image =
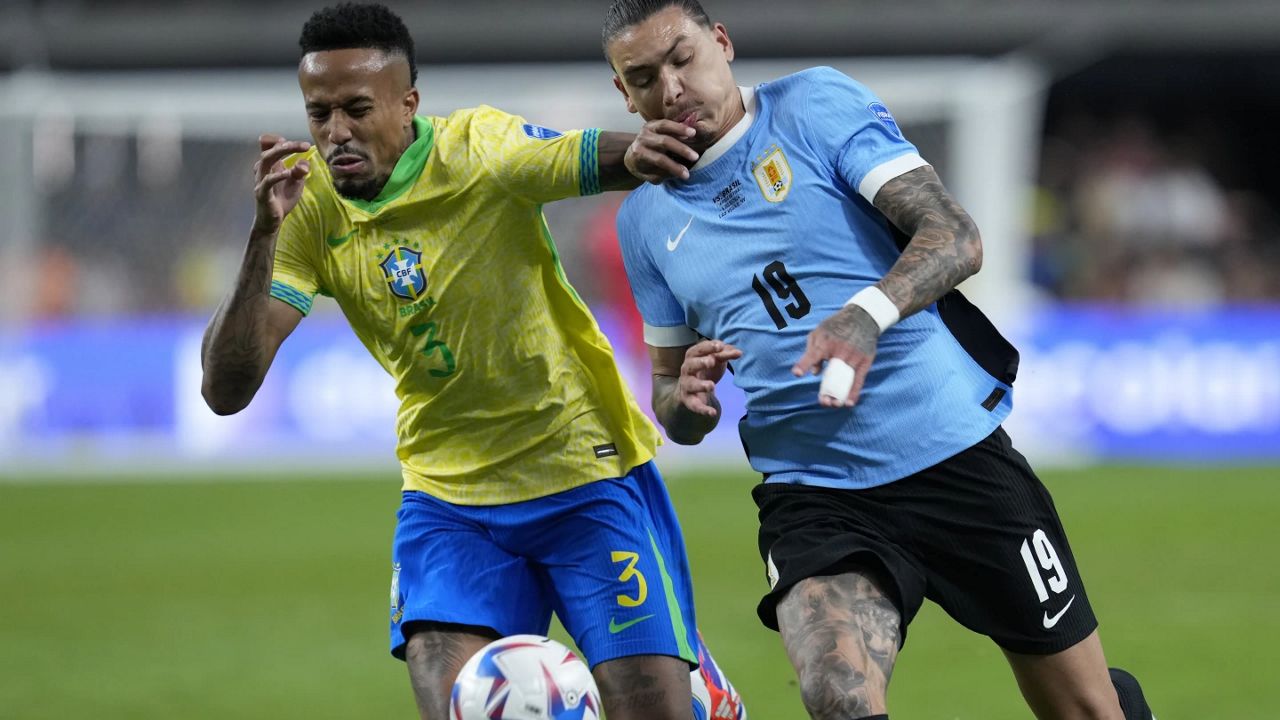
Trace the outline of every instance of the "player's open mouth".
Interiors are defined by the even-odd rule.
[[[338,174],[354,174],[362,171],[366,167],[364,158],[354,155],[341,155],[330,160],[328,164],[333,171]]]

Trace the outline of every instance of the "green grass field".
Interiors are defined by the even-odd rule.
[[[180,484],[0,484],[0,717],[7,720],[183,718],[415,718],[405,672],[385,651],[389,546],[398,494],[395,478],[384,481],[199,481]],[[1161,720],[1181,718],[1277,718],[1274,678],[1280,666],[1280,531],[1280,469],[1105,469],[1045,474],[1069,531],[1098,615],[1110,661],[1138,673]],[[765,583],[754,545],[755,515],[748,493],[752,478],[685,472],[668,477],[687,533],[698,592],[699,621],[709,644],[746,699],[753,720],[804,719],[797,690],[777,637],[759,626],[753,607]],[[890,707],[894,718],[995,719],[1028,717],[998,649],[927,604],[912,629],[891,686]]]

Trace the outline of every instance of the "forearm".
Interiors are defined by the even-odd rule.
[[[598,140],[598,162],[601,188],[607,191],[614,190],[628,190],[636,188],[641,184],[641,180],[632,175],[625,165],[625,156],[635,137],[634,134],[604,131],[600,133]]]
[[[949,196],[930,169],[925,179],[917,184],[891,183],[877,196],[876,205],[903,230],[911,235],[911,239],[890,271],[876,284],[897,307],[902,318],[929,306],[979,270],[982,264],[982,245],[977,227],[964,209]]]
[[[268,314],[275,242],[275,236],[255,233],[249,240],[235,286],[220,305],[205,331],[201,355],[203,371],[202,393],[210,408],[219,414],[232,414],[246,407],[261,384],[271,360]]]
[[[677,389],[678,385],[678,378],[662,375],[653,375],[652,403],[655,415],[662,426],[666,429],[668,437],[675,443],[683,445],[694,445],[700,443],[704,437],[716,427],[720,413],[720,405],[713,392],[707,397],[707,404],[715,408],[716,412],[714,416],[701,415],[690,410],[679,401]]]

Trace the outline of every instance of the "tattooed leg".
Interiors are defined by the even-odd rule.
[[[643,655],[619,658],[599,664],[592,672],[600,690],[606,718],[610,720],[692,720],[691,698],[690,667],[683,659],[658,655]]]
[[[846,573],[834,576],[808,578],[795,585],[777,606],[777,613],[780,630],[788,655],[798,675],[804,705],[813,720],[842,720],[886,713],[886,692],[900,643],[900,613],[879,582],[867,574]]]
[[[421,720],[447,720],[452,686],[460,670],[469,658],[499,635],[486,628],[438,623],[415,623],[405,630],[409,636],[406,649],[406,662]]]

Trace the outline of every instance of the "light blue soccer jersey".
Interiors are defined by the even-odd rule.
[[[870,203],[888,180],[927,164],[901,132],[887,109],[868,89],[832,68],[813,68],[742,92],[748,116],[699,159],[688,180],[641,187],[626,200],[617,218],[623,256],[649,344],[668,347],[690,344],[699,336],[722,340],[741,348],[744,357],[732,364],[733,380],[747,395],[747,411],[739,429],[752,466],[770,481],[862,489],[897,480],[951,457],[989,435],[1008,414],[1018,354],[958,291],[885,331],[857,406],[851,409],[828,409],[817,405],[818,377],[795,378],[789,370],[804,352],[808,334],[859,290],[881,279],[891,268],[906,241]]]

